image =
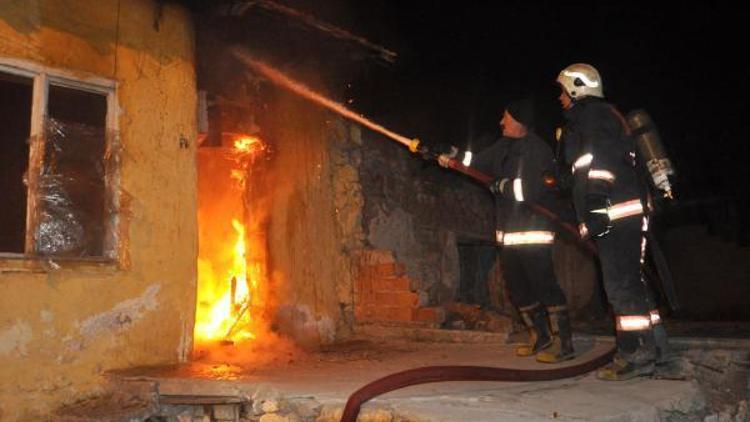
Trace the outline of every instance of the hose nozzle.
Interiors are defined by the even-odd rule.
[[[420,152],[419,147],[420,143],[420,139],[414,138],[409,142],[408,146],[409,150],[413,153],[417,153]]]

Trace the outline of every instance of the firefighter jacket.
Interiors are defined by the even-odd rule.
[[[545,186],[543,181],[545,173],[551,172],[554,167],[552,149],[536,134],[529,132],[527,136],[518,139],[502,137],[489,147],[479,153],[469,165],[474,168],[499,180],[503,190],[495,198],[497,211],[496,232],[497,242],[505,245],[550,244],[554,242],[554,231],[551,223],[525,206],[524,202],[532,202],[554,211],[555,199],[553,192]]]
[[[589,203],[588,198],[595,196],[606,199],[608,204],[606,212],[614,225],[616,220],[642,214],[644,210],[643,205],[644,191],[635,167],[635,145],[626,121],[613,105],[599,98],[587,97],[576,102],[573,107],[565,111],[566,124],[563,130],[561,140],[566,160],[572,173],[572,195],[578,221],[582,223],[586,221],[587,213],[592,212],[587,207]]]

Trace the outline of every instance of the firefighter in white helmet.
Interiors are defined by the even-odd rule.
[[[565,162],[570,166],[573,200],[582,236],[593,239],[597,246],[606,294],[615,315],[617,342],[617,353],[612,363],[597,373],[599,379],[622,380],[653,374],[659,352],[666,352],[666,338],[660,319],[642,275],[642,267],[646,245],[644,231],[648,229],[646,190],[635,170],[635,144],[626,121],[615,107],[604,100],[603,85],[598,71],[592,65],[577,63],[567,67],[558,74],[557,81],[561,88],[560,100],[566,120],[560,140]]]

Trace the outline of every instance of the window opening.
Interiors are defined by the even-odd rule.
[[[27,185],[23,182],[29,159],[29,150],[28,139],[30,131],[33,84],[33,79],[7,74],[0,72],[0,252],[24,253],[25,247],[25,236],[27,212]]]
[[[8,257],[15,255],[35,255],[61,257],[117,259],[118,237],[116,231],[118,202],[116,192],[119,150],[114,136],[116,123],[114,116],[114,86],[112,82],[97,78],[82,81],[66,76],[64,72],[45,69],[31,63],[18,67],[18,62],[0,63],[0,187],[0,253]]]

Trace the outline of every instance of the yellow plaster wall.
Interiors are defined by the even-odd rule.
[[[120,265],[68,264],[57,270],[8,270],[13,264],[1,266],[0,275],[0,420],[32,420],[57,406],[96,392],[102,385],[104,371],[121,367],[173,363],[186,358],[190,350],[195,296],[197,240],[196,208],[194,35],[189,12],[178,6],[166,4],[155,29],[156,1],[149,0],[6,0],[0,2],[0,58],[22,60],[74,73],[79,77],[94,76],[109,78],[117,82],[119,138],[123,146],[121,173],[122,202],[120,236],[126,242]],[[180,136],[188,139],[189,147],[180,148]]]

